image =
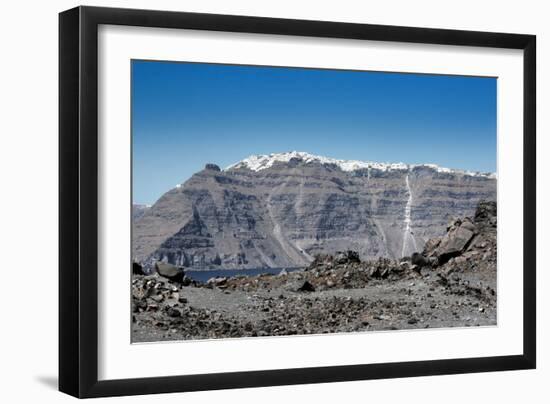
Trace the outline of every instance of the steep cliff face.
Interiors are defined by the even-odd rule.
[[[132,221],[135,222],[135,221],[143,216],[149,208],[150,206],[147,205],[135,204],[132,207]]]
[[[428,239],[442,234],[451,218],[473,215],[478,202],[483,199],[496,200],[496,180],[493,175],[445,169],[432,165],[385,164],[338,160],[292,152],[263,156],[253,156],[222,171],[211,163],[183,184],[167,192],[139,218],[134,221],[133,238],[133,258],[146,264],[158,259],[193,268],[237,268],[307,266],[316,254],[347,250],[357,250],[363,260],[380,256],[398,258],[421,250]]]

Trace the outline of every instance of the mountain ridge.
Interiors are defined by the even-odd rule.
[[[385,163],[369,161],[337,159],[323,156],[315,155],[307,152],[289,151],[290,152],[274,153],[266,155],[252,155],[244,159],[225,168],[224,171],[241,168],[248,168],[254,171],[259,171],[270,167],[277,162],[288,162],[292,159],[299,159],[307,163],[315,161],[324,164],[329,164],[338,166],[343,171],[355,171],[365,169],[371,169],[384,171],[393,170],[409,170],[418,167],[424,167],[431,168],[442,173],[458,173],[473,176],[478,176],[490,178],[496,178],[497,173],[447,168],[432,163],[412,164],[408,164],[400,162],[396,163]]]
[[[194,268],[235,268],[301,266],[308,265],[316,254],[351,249],[358,251],[363,258],[382,256],[396,258],[422,248],[426,240],[443,233],[450,218],[472,214],[481,199],[496,199],[496,174],[447,169],[431,164],[414,165],[399,163],[389,164],[332,159],[303,152],[287,152],[252,156],[223,169],[214,164],[208,164],[185,182],[166,192],[158,201],[133,223],[133,259],[148,264],[160,260]]]

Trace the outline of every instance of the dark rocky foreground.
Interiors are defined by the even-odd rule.
[[[202,284],[192,282],[184,277],[170,279],[157,273],[153,275],[134,275],[132,283],[133,342],[191,339],[265,336],[426,328],[483,326],[496,325],[496,256],[496,204],[492,202],[481,202],[473,218],[457,219],[450,223],[444,236],[428,241],[423,251],[401,260],[384,259],[361,261],[357,253],[349,251],[332,255],[319,255],[304,271],[250,277],[216,278]]]

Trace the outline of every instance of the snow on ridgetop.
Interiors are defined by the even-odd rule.
[[[416,167],[428,167],[442,173],[455,173],[472,176],[478,176],[490,178],[496,178],[496,174],[492,173],[485,173],[470,171],[458,170],[441,167],[434,164],[419,164],[391,163],[382,163],[354,160],[343,160],[314,155],[306,152],[291,151],[282,153],[272,153],[268,155],[253,155],[241,161],[227,167],[225,170],[238,169],[248,169],[257,172],[271,167],[278,162],[288,163],[292,159],[297,159],[303,161],[304,163],[317,162],[321,164],[329,164],[338,166],[342,171],[349,172],[364,169],[373,169],[382,171],[405,170],[409,170]]]

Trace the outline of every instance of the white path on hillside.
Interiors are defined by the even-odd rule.
[[[289,259],[294,262],[299,263],[305,261],[308,259],[313,260],[313,257],[309,256],[306,252],[290,241],[284,234],[280,224],[273,213],[272,208],[273,208],[272,201],[273,195],[276,194],[279,189],[283,189],[288,185],[284,181],[276,190],[272,190],[267,199],[267,208],[268,214],[273,225],[273,235]]]
[[[409,182],[409,173],[406,177],[406,186],[409,194],[406,206],[405,205],[404,225],[405,225],[403,237],[402,253],[401,256],[403,257],[417,250],[416,242],[412,234],[411,227],[411,208],[413,197]]]
[[[300,185],[299,192],[298,196],[296,200],[295,207],[297,217],[302,217],[304,214],[304,202],[305,204],[304,188],[307,177],[302,173],[302,177]],[[294,241],[292,244],[297,248],[300,253],[304,255],[309,261],[313,261],[315,258],[310,255],[299,245],[299,241]]]

